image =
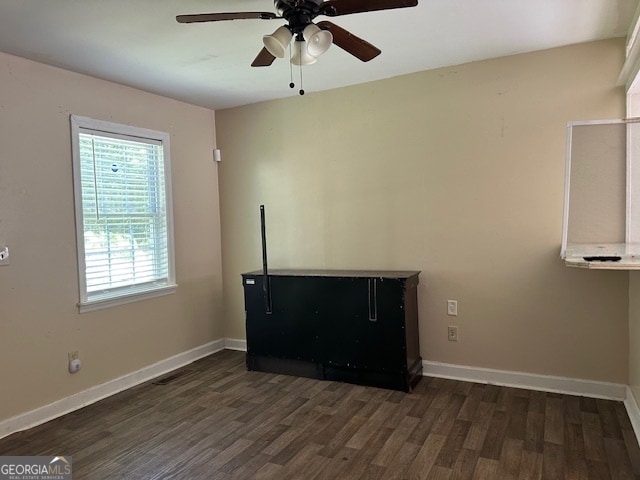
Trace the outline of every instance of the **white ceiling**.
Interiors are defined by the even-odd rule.
[[[290,64],[284,59],[278,59],[269,67],[253,68],[249,65],[262,47],[261,38],[283,24],[283,20],[241,20],[211,23],[177,24],[174,16],[181,14],[245,11],[274,11],[272,0],[0,0],[0,51],[116,82],[209,108],[220,109],[295,95],[299,86],[299,71],[294,67],[293,74],[296,90],[290,90]],[[334,46],[313,65],[303,69],[303,87],[308,92],[325,90],[439,67],[606,38],[626,36],[639,0],[420,0],[417,7],[334,17],[331,21],[380,48],[382,54],[366,64]]]

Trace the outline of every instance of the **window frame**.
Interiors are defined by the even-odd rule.
[[[85,117],[77,115],[70,115],[72,152],[74,200],[78,275],[79,300],[77,304],[80,313],[106,308],[170,294],[174,293],[177,287],[175,275],[174,227],[173,223],[170,148],[170,135],[164,132]],[[87,131],[101,132],[108,136],[125,138],[132,141],[140,140],[161,145],[163,152],[165,199],[167,257],[167,280],[161,284],[149,284],[144,287],[125,287],[100,298],[91,299],[87,287],[85,246],[84,215],[82,199],[82,184],[80,149],[80,134]]]

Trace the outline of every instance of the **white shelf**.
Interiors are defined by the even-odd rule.
[[[605,270],[640,270],[640,244],[612,243],[588,244],[577,244],[568,244],[565,252],[563,258],[567,266],[581,268]],[[618,256],[622,258],[618,261],[588,261],[583,257],[592,257],[595,256]]]

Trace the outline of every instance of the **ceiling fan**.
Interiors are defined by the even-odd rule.
[[[263,36],[264,46],[250,65],[254,67],[268,66],[272,64],[276,57],[283,58],[287,47],[293,38],[295,47],[291,62],[296,65],[308,65],[314,63],[333,43],[365,63],[382,53],[378,48],[329,21],[321,21],[314,25],[313,20],[318,16],[332,17],[381,10],[411,7],[418,5],[419,0],[274,0],[275,10],[279,13],[267,12],[237,12],[177,15],[176,20],[181,23],[211,22],[244,19],[260,19],[264,20],[283,19],[288,23],[280,27],[272,34]]]

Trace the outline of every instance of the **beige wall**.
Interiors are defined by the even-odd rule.
[[[214,115],[212,111],[0,53],[0,245],[9,245],[11,265],[0,268],[0,420],[35,408],[222,337],[222,294],[217,167],[212,160],[215,137]],[[69,115],[75,114],[169,132],[171,144],[177,279],[179,285],[176,294],[80,315],[76,307],[78,296]],[[78,349],[83,365],[82,371],[74,375],[67,373],[67,352]]]
[[[421,350],[425,360],[623,383],[628,382],[628,274],[624,272],[598,272],[566,268],[559,259],[564,187],[565,129],[567,121],[623,117],[625,92],[615,84],[623,62],[624,41],[615,39],[439,69],[367,84],[216,112],[218,144],[223,151],[220,178],[226,337],[245,338],[240,272],[261,268],[258,205],[266,204],[270,267],[392,269],[422,269],[419,300]],[[447,324],[459,325],[459,343],[446,341]],[[446,299],[459,301],[459,317],[446,316]],[[304,75],[314,75],[313,66]]]

